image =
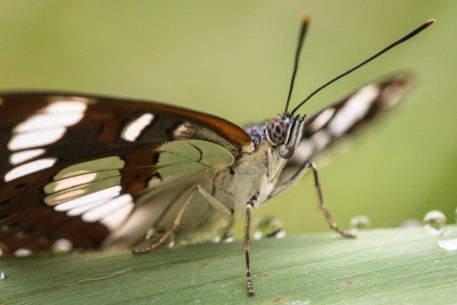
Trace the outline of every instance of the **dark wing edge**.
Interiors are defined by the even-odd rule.
[[[96,100],[97,107],[114,112],[121,111],[124,113],[116,113],[116,115],[124,118],[129,116],[134,112],[154,112],[181,118],[207,127],[223,137],[233,145],[247,150],[251,149],[246,147],[251,145],[251,138],[242,128],[222,118],[204,113],[170,105],[151,101],[128,99],[97,95],[67,92],[26,91],[28,92],[0,92],[0,129],[14,125],[14,122],[25,118],[35,111],[48,104],[50,99],[68,98],[72,100],[84,100],[91,104]]]

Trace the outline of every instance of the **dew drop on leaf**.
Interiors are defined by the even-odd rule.
[[[371,228],[371,222],[369,218],[367,216],[363,215],[359,215],[352,218],[350,222],[350,225],[352,229],[360,230],[369,228],[370,226]]]
[[[438,243],[439,247],[449,251],[453,251],[457,250],[457,229],[452,228],[454,229],[445,229],[440,235],[440,240],[438,240]]]
[[[52,247],[52,251],[53,253],[58,255],[62,254],[66,254],[70,253],[73,249],[73,244],[70,240],[62,238],[57,240],[56,241]]]
[[[15,256],[18,257],[26,257],[31,255],[32,253],[29,249],[21,248],[17,250],[14,253]]]
[[[428,232],[433,235],[439,235],[443,230],[446,224],[446,216],[440,211],[436,210],[432,210],[432,211],[427,212],[423,219],[424,223],[424,226],[427,231]]]
[[[281,238],[285,236],[285,232],[283,223],[280,219],[272,216],[266,216],[259,219],[254,223],[253,230],[253,237],[257,240],[266,237],[270,237]]]

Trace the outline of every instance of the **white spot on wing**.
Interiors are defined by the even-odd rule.
[[[331,138],[329,134],[324,130],[320,130],[322,131],[319,131],[312,136],[311,141],[314,143],[317,150],[322,150],[329,143]]]
[[[75,97],[78,99],[81,99],[81,101],[67,100],[60,100],[53,103],[46,107],[45,112],[50,113],[60,113],[73,112],[77,112],[84,113],[87,107],[87,100],[79,97]]]
[[[22,123],[18,125],[14,128],[13,132],[17,133],[21,133],[28,132],[45,129],[59,128],[60,127],[71,126],[75,124],[80,121],[83,117],[83,112],[77,112],[75,113],[52,113],[38,114],[31,117]]]
[[[191,126],[189,122],[184,122],[175,128],[173,132],[174,137],[178,139],[180,138],[184,138],[187,136],[188,136],[190,129],[191,131]]]
[[[120,209],[132,203],[133,199],[130,194],[125,194],[110,200],[110,201],[87,212],[83,214],[82,219],[87,222],[92,222],[97,221]]]
[[[87,203],[84,204],[75,208],[70,209],[67,213],[68,216],[76,216],[81,215],[86,212],[93,209],[98,206],[106,203],[113,199],[114,197],[113,198]]]
[[[312,141],[310,140],[304,140],[303,142],[302,140],[296,149],[294,154],[294,158],[298,158],[300,160],[307,160],[312,154],[314,150],[314,145]]]
[[[74,198],[77,196],[82,195],[87,193],[87,190],[83,188],[79,189],[77,189],[64,192],[55,197],[51,202],[48,202],[47,199],[49,197],[45,198],[45,200],[46,204],[51,205],[55,205],[60,203],[70,198]]]
[[[315,120],[311,123],[310,128],[313,131],[315,131],[323,127],[330,119],[334,113],[335,112],[335,108],[328,108],[324,110],[314,119]]]
[[[18,134],[13,135],[12,139],[8,142],[8,149],[12,151],[31,148],[51,144],[57,141],[65,134],[66,128],[61,126],[60,128],[56,128],[34,132],[30,132]]]
[[[7,172],[4,177],[4,181],[7,182],[15,179],[50,167],[54,165],[57,160],[56,158],[44,158],[27,163],[16,167]]]
[[[86,101],[64,101],[60,100],[52,103],[47,106],[28,118],[13,129],[13,135],[7,146],[12,151],[47,145],[54,143],[63,137],[68,127],[76,124],[82,119],[87,108]]]
[[[346,103],[338,112],[333,119],[329,124],[328,128],[331,133],[335,136],[339,136],[344,133],[359,120],[364,116],[378,95],[380,90],[379,86],[372,84],[361,89],[350,98]]]
[[[115,211],[111,214],[107,216],[104,217],[101,221],[101,223],[105,224],[108,228],[112,229],[112,230],[119,226],[130,214],[134,207],[134,206],[133,202],[130,202],[130,203]]]
[[[98,191],[81,197],[71,200],[55,206],[55,211],[66,211],[89,203],[98,202],[109,199],[113,198],[119,195],[121,190],[121,186],[114,186],[109,188]]]
[[[83,174],[60,180],[55,182],[55,186],[53,190],[55,192],[67,189],[84,184],[88,183],[96,179],[97,173],[86,173],[88,174]]]
[[[131,142],[135,141],[144,129],[149,125],[150,125],[154,118],[154,115],[150,113],[146,113],[144,114],[143,114],[139,117],[126,125],[122,131],[121,136],[121,138],[127,141],[131,141]]]
[[[33,149],[14,153],[10,155],[9,162],[12,165],[16,165],[32,159],[41,155],[45,153],[47,151],[46,150],[42,148],[37,148],[39,149]]]

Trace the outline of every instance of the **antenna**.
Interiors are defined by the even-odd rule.
[[[302,23],[297,47],[295,55],[294,67],[291,79],[290,86],[287,99],[283,117],[287,115],[288,108],[294,85],[296,75],[298,67],[300,55],[303,44],[304,39],[309,21],[309,15],[305,15],[302,19]]]
[[[422,31],[435,22],[434,18],[430,20],[418,27],[408,34],[396,41],[391,44],[375,54],[354,67],[332,79],[314,91],[307,97],[297,106],[293,110],[290,116],[293,116],[296,111],[312,97],[320,91],[325,88],[329,85],[347,75],[373,60],[394,47],[406,41]]]

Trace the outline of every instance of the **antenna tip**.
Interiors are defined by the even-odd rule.
[[[436,22],[436,20],[435,19],[431,19],[427,21],[426,24],[430,25]]]
[[[302,23],[306,24],[307,23],[309,22],[310,16],[307,14],[303,16],[302,19]]]

